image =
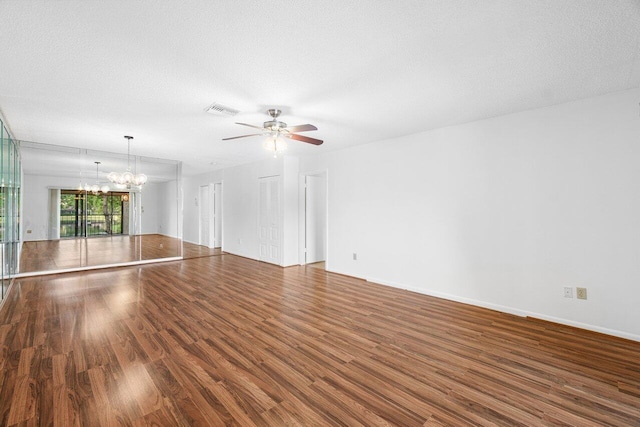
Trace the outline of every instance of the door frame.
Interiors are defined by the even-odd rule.
[[[213,209],[211,211],[212,214],[210,226],[213,233],[212,247],[215,248],[219,247],[223,251],[224,243],[224,234],[223,230],[224,224],[223,205],[224,207],[223,200],[224,189],[223,181],[218,181],[210,184],[212,194],[214,203]],[[216,204],[215,206],[216,194],[215,189],[218,184],[220,190],[219,199],[219,203],[220,205],[217,210],[219,215],[215,215],[216,211]],[[220,239],[219,237],[220,246],[215,245],[217,239],[216,230],[216,222],[219,222],[220,227]]]
[[[212,240],[213,231],[211,227],[213,219],[211,214],[212,212],[211,195],[212,197],[212,188],[211,184],[207,184],[198,186],[198,245],[205,246],[209,248],[213,248],[213,238]],[[208,241],[206,245],[203,242],[202,236],[203,234],[203,217],[202,213],[203,207],[203,202],[202,197],[203,193],[206,193],[208,202],[207,211],[208,233]]]
[[[301,172],[299,176],[299,237],[299,242],[298,246],[299,250],[299,265],[306,265],[306,231],[307,227],[306,196],[306,176],[320,176],[324,178],[325,182],[325,266],[325,270],[330,271],[329,230],[330,225],[329,210],[329,173],[328,169],[322,169],[308,172]]]

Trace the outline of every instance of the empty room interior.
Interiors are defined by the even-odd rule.
[[[0,0],[0,241],[2,257],[0,299],[0,426],[206,426],[298,426],[640,425],[640,0],[494,0],[162,1]]]

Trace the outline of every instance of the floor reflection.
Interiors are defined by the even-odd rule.
[[[20,263],[19,273],[25,273],[61,270],[82,267],[105,265],[145,260],[183,256],[184,259],[223,255],[221,248],[211,248],[182,241],[176,238],[154,234],[138,236],[113,236],[55,240],[47,241],[31,241],[23,242]]]
[[[95,266],[172,257],[177,257],[181,255],[181,239],[155,234],[130,236],[127,235],[42,241],[31,241],[23,242],[20,263],[19,273],[23,273],[60,270],[73,268]]]

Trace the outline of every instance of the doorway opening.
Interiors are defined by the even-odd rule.
[[[211,236],[212,232],[210,224],[210,185],[204,185],[199,187],[199,245],[209,247],[211,247]]]
[[[214,249],[218,248],[222,248],[223,237],[222,236],[223,231],[222,222],[222,182],[199,186],[199,245]]]
[[[213,207],[213,223],[214,237],[213,241],[214,243],[213,248],[222,248],[223,244],[222,207],[222,182],[212,184],[214,188]]]
[[[319,173],[304,176],[304,228],[303,263],[311,267],[326,269],[327,253],[327,171]]]

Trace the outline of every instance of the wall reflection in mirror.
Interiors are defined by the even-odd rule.
[[[18,273],[23,274],[46,271],[56,271],[145,261],[182,256],[180,205],[181,163],[173,160],[166,160],[102,151],[57,146],[33,142],[19,141],[22,163],[22,212],[21,223],[22,245],[19,258]],[[110,182],[109,173],[123,173],[128,171],[134,174],[145,173],[148,181],[140,186]]]

